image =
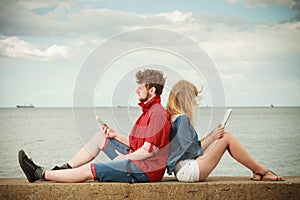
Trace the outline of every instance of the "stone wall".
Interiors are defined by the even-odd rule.
[[[115,200],[122,199],[173,199],[171,200],[180,199],[300,199],[300,177],[286,177],[286,181],[275,182],[263,181],[251,181],[249,177],[209,177],[205,182],[189,183],[179,182],[173,179],[164,178],[164,181],[156,183],[139,183],[133,184],[112,182],[110,183],[86,182],[82,183],[58,183],[47,181],[42,181],[33,183],[29,183],[26,179],[0,179],[0,199],[68,199],[111,199]]]

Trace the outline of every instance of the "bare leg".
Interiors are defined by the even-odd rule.
[[[59,182],[71,183],[88,181],[89,180],[94,180],[93,173],[92,175],[91,169],[89,163],[88,165],[84,165],[80,167],[72,169],[59,170],[51,171],[46,171],[45,174],[45,180],[49,180]]]
[[[214,145],[212,149],[210,149],[208,153],[203,155],[203,156],[198,157],[197,160],[200,170],[200,179],[201,181],[205,179],[212,171],[217,165],[225,151],[228,150],[228,151],[233,158],[246,167],[252,171],[263,174],[265,173],[267,169],[263,167],[255,161],[245,148],[239,141],[235,136],[228,132],[224,132],[224,136],[221,138],[212,143],[211,145]],[[269,174],[269,176],[274,176],[274,174]]]
[[[106,139],[105,135],[101,132],[98,132],[94,134],[94,135],[85,146],[82,147],[68,162],[69,165],[73,168],[75,168],[83,165],[89,162],[95,158],[103,147],[105,143]]]

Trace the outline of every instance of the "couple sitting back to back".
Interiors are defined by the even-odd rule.
[[[266,180],[277,181],[284,180],[283,176],[278,176],[255,161],[238,140],[237,138],[220,126],[216,127],[210,134],[203,139],[199,140],[196,132],[193,126],[193,107],[197,104],[196,99],[200,93],[194,84],[184,80],[178,81],[173,87],[168,98],[167,111],[162,107],[160,96],[162,94],[166,78],[161,71],[157,70],[146,69],[146,70],[136,72],[136,78],[137,86],[136,93],[139,98],[142,113],[133,126],[129,138],[123,137],[115,132],[108,124],[101,125],[101,131],[97,132],[67,163],[61,166],[56,166],[51,170],[46,170],[32,161],[23,150],[19,150],[19,163],[29,182],[34,182],[38,180],[48,180],[60,182],[82,182],[90,180],[96,180],[100,182],[127,182],[131,183],[146,182],[154,182],[161,181],[164,175],[166,167],[169,174],[175,173],[176,178],[180,181],[186,181],[193,182],[205,180],[212,171],[217,165],[225,151],[227,150],[233,158],[242,164],[253,172],[252,180]],[[89,164],[102,150],[113,162],[102,163],[102,162]]]

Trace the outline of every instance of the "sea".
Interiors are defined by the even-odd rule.
[[[81,115],[85,110],[89,113],[89,108],[82,108],[78,114],[76,109],[70,108],[0,108],[0,178],[14,178],[25,177],[18,163],[18,151],[23,148],[33,160],[38,164],[48,169],[65,163],[88,141],[82,135],[84,130],[80,129],[76,116]],[[233,107],[233,111],[225,128],[235,135],[245,147],[252,156],[262,165],[281,175],[288,176],[300,176],[300,107]],[[98,107],[93,109],[94,116],[91,119],[98,115],[115,130],[124,136],[128,136],[131,127],[135,120],[141,113],[140,108],[134,107]],[[233,159],[228,152],[225,152],[220,162],[210,176],[251,176],[252,174],[250,170],[244,167]],[[195,127],[200,138],[205,137],[210,131],[213,108],[204,107],[199,109],[196,114]],[[108,158],[101,152],[94,162],[110,162]]]

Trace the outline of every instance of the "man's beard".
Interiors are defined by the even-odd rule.
[[[141,102],[145,102],[149,100],[149,94],[148,92],[145,98],[139,98],[140,103]]]

